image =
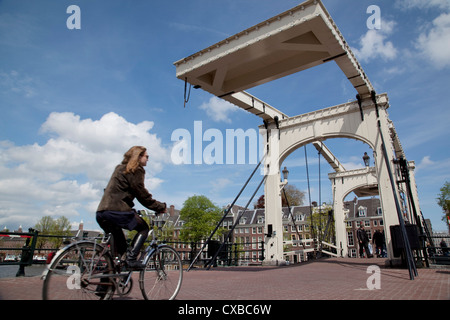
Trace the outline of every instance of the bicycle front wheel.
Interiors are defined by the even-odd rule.
[[[179,291],[181,286],[183,274],[182,263],[181,259],[178,253],[170,246],[163,245],[158,247],[155,251],[149,258],[145,268],[140,273],[140,286],[143,296],[147,300],[174,300]]]
[[[111,299],[115,289],[113,280],[108,275],[114,274],[113,263],[112,259],[108,253],[104,253],[103,247],[92,242],[81,242],[70,245],[54,258],[50,265],[44,278],[43,291],[43,300],[104,300]]]

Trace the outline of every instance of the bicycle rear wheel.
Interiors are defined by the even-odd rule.
[[[111,299],[115,288],[113,280],[106,275],[114,273],[113,263],[112,259],[108,253],[102,254],[104,251],[102,246],[88,241],[73,244],[64,249],[61,253],[57,255],[51,263],[44,278],[43,291],[43,300],[104,300]]]
[[[139,283],[143,296],[146,300],[174,300],[179,291],[181,286],[183,274],[182,263],[180,256],[172,247],[161,244],[149,258],[145,268],[140,273]]]

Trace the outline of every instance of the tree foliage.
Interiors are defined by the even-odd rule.
[[[330,217],[330,211],[333,209],[332,204],[327,204],[323,203],[321,206],[312,208],[312,219],[310,218],[311,227],[313,236],[318,237],[322,240],[329,242],[332,242],[335,232],[335,225],[333,219],[330,222],[328,233],[326,235],[324,234],[328,221]]]
[[[449,221],[450,211],[450,182],[446,181],[443,187],[440,188],[440,192],[437,199],[436,199],[438,204],[442,209],[444,213],[443,217],[442,218],[443,221]]]
[[[48,235],[65,236],[69,236],[71,227],[70,221],[65,217],[63,216],[55,219],[50,216],[44,216],[35,224],[34,229],[38,231],[40,235]],[[62,238],[45,238],[39,237],[38,240],[37,247],[40,248],[46,243],[44,242],[49,242],[53,244],[57,248],[62,244],[63,240]]]
[[[289,202],[289,206],[299,206],[303,205],[305,197],[305,193],[299,190],[296,186],[288,184],[284,188],[284,192],[282,192],[282,207],[286,207]],[[287,202],[286,200],[287,197]]]
[[[304,192],[299,190],[296,186],[292,185],[286,185],[281,193],[282,203],[282,207],[292,206],[299,206],[303,205],[305,197],[305,193]],[[263,195],[262,194],[254,204],[254,209],[263,208],[265,208],[265,196]],[[286,198],[285,196],[286,193]]]
[[[201,195],[199,196],[195,195],[190,197],[184,202],[183,207],[180,212],[180,219],[184,221],[180,234],[180,239],[183,241],[188,241],[197,242],[209,236],[220,220],[222,215],[222,210],[211,202],[206,196]]]

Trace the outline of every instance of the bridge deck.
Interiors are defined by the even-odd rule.
[[[271,300],[450,300],[450,268],[418,268],[419,276],[410,281],[407,269],[388,268],[384,267],[385,259],[355,259],[329,258],[290,266],[276,267],[242,267],[214,268],[210,270],[196,269],[184,273],[184,281],[177,300],[241,300]],[[27,276],[18,278],[0,278],[0,300],[41,300],[42,281],[39,276]],[[367,272],[367,268],[372,265],[378,265],[381,271],[380,280],[380,289],[368,290],[366,282],[372,274]],[[137,278],[132,292],[126,300],[133,299],[142,300]]]

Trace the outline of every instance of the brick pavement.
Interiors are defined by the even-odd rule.
[[[384,266],[385,259],[349,259],[329,258],[295,265],[279,267],[240,267],[214,268],[210,270],[196,269],[184,273],[183,283],[177,299],[182,300],[450,300],[450,269],[418,268],[418,277],[410,281],[408,269],[389,268]],[[42,281],[39,276],[0,279],[0,300],[41,300]],[[367,286],[367,279],[375,274],[367,273],[367,268],[372,265],[380,266],[380,289],[369,290]],[[134,299],[143,300],[136,280],[133,292],[125,300]]]

